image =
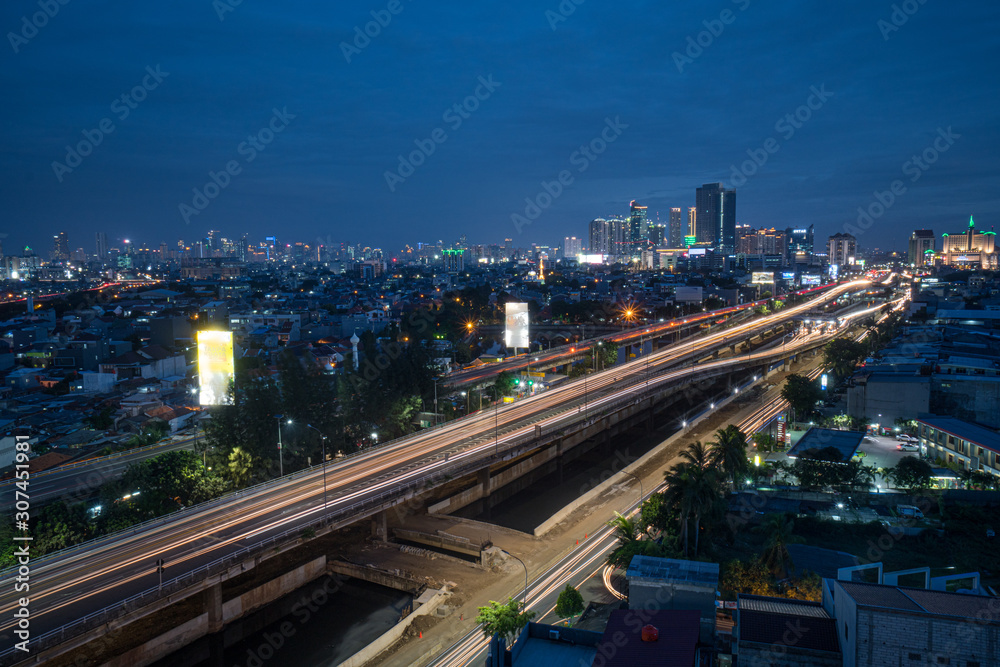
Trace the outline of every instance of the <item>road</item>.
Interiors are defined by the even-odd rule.
[[[31,504],[37,509],[46,503],[61,499],[68,503],[86,501],[101,484],[119,478],[128,466],[167,452],[191,448],[203,436],[196,436],[177,440],[173,440],[137,450],[78,462],[31,474]],[[12,513],[15,504],[14,479],[0,481],[0,513]]]
[[[567,363],[580,356],[580,352],[601,342],[612,342],[616,344],[632,343],[655,336],[659,337],[677,332],[679,337],[681,332],[706,322],[712,323],[721,317],[728,318],[765,304],[764,300],[697,314],[625,330],[620,332],[588,339],[577,344],[560,346],[554,349],[521,355],[493,364],[455,372],[443,380],[441,384],[445,387],[456,387],[485,381],[504,371],[515,372],[526,370],[529,366],[544,367]],[[805,289],[795,293],[801,295],[809,295],[834,287],[830,285]],[[578,325],[566,325],[573,328]]]
[[[674,365],[678,358],[704,355],[735,337],[788,320],[839,294],[857,287],[862,281],[841,285],[815,300],[787,308],[774,315],[679,344],[508,405],[497,406],[355,455],[179,512],[118,534],[31,562],[31,613],[33,638],[140,593],[155,597],[154,561],[159,558],[167,560],[167,577],[179,576],[268,539],[300,533],[303,527],[314,523],[325,513],[360,517],[360,504],[396,493],[410,484],[420,488],[428,481],[490,458],[540,426],[547,432],[578,420],[581,412],[597,409],[616,401],[629,400],[641,384],[652,386],[672,383],[707,369],[775,358],[775,352],[758,352],[662,372],[661,367]],[[5,619],[0,631],[4,646],[12,646],[12,613],[21,594],[14,593],[13,572],[7,570],[0,579],[0,611]],[[789,352],[827,340],[834,332],[809,332],[786,343]]]

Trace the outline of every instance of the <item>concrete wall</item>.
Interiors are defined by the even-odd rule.
[[[325,573],[326,567],[326,557],[322,556],[296,569],[251,590],[238,597],[228,601],[222,605],[222,615],[224,622],[228,623],[290,593]],[[144,667],[153,663],[208,634],[210,613],[207,612],[107,662],[103,663],[102,667]]]
[[[414,612],[398,623],[392,628],[366,647],[338,665],[338,667],[361,667],[392,646],[401,638],[415,618],[421,616],[433,614],[441,604],[451,594],[446,589],[442,589],[426,604],[420,606]]]
[[[858,634],[854,664],[860,666],[872,665],[945,664],[965,666],[971,662],[977,662],[983,667],[1000,664],[1000,626],[988,619],[981,622],[942,618],[898,612],[858,608],[856,624],[852,630]],[[949,658],[951,663],[939,663],[939,658]],[[845,666],[849,662],[845,651]],[[911,654],[920,658],[910,659]]]

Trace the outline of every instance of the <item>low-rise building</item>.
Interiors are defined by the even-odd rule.
[[[939,458],[948,463],[955,463],[967,470],[976,471],[980,470],[1000,477],[1000,434],[978,425],[966,422],[952,417],[936,416],[931,415],[918,418],[918,436],[922,454],[931,458]]]

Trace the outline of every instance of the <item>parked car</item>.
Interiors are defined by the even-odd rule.
[[[897,450],[905,452],[914,452],[919,451],[919,446],[916,444],[908,442],[902,442],[897,445]]]
[[[896,505],[896,511],[901,517],[905,517],[917,519],[923,519],[924,516],[921,510],[915,506],[909,505],[901,505]]]
[[[896,441],[915,443],[919,441],[916,437],[906,434],[899,434],[896,437]]]

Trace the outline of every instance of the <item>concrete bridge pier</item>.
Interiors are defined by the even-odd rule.
[[[208,587],[203,594],[203,603],[207,616],[207,630],[209,634],[220,632],[224,628],[223,612],[222,587],[221,582]]]
[[[376,540],[384,542],[388,542],[387,517],[385,510],[372,516],[371,521],[371,536]]]

